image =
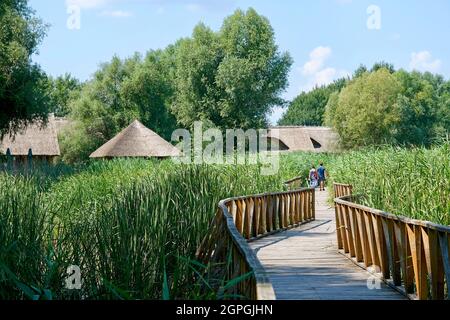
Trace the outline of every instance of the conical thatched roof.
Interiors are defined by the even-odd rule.
[[[339,136],[331,128],[323,127],[277,127],[269,129],[268,137],[274,139],[278,139],[284,150],[293,152],[297,151],[320,152],[332,152],[338,149]]]
[[[93,153],[91,154],[90,158],[103,158],[126,157],[156,157],[160,158],[176,156],[180,156],[180,151],[175,147],[138,121],[136,120],[128,127],[121,132],[115,137],[106,143]]]
[[[37,121],[29,125],[24,129],[18,132],[13,136],[6,135],[0,142],[0,153],[6,154],[7,150],[9,148],[13,156],[27,156],[30,148],[34,156],[60,156],[60,150],[57,135],[57,131],[55,127],[55,120],[53,116],[50,116],[46,125],[39,121]]]

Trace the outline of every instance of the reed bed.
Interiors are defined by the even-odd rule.
[[[93,163],[76,174],[55,178],[50,187],[37,176],[0,174],[0,299],[138,299],[217,298],[216,292],[204,292],[205,282],[218,279],[198,280],[203,267],[194,260],[196,250],[207,231],[220,199],[233,196],[280,190],[282,181],[279,175],[267,177],[260,175],[259,166],[201,166],[175,165],[168,161],[122,160],[118,161]],[[66,268],[74,264],[81,268],[83,285],[81,290],[69,290],[65,288]]]
[[[450,169],[449,158],[450,152],[449,143],[430,149],[403,149],[391,147],[350,152],[334,155],[302,153],[282,155],[278,175],[262,176],[258,165],[223,166],[215,165],[177,165],[168,161],[120,160],[105,162],[99,161],[73,168],[62,166],[12,174],[0,173],[0,299],[216,299],[221,298],[215,290],[204,290],[212,283],[221,279],[203,279],[201,275],[205,267],[195,261],[195,253],[217,209],[218,202],[224,198],[282,190],[282,182],[297,176],[307,177],[310,167],[324,161],[332,181],[354,184],[356,192],[365,195],[364,204],[394,213],[448,225],[450,221],[449,185]],[[73,265],[80,266],[82,278],[82,290],[67,290],[65,282],[67,268]]]
[[[333,160],[330,167],[332,181],[353,184],[355,193],[363,195],[362,202],[366,205],[395,214],[433,222],[444,225],[450,225],[450,143],[445,143],[432,149],[418,148],[405,149],[393,147],[389,147],[345,153]]]

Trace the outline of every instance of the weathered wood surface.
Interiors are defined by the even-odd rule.
[[[338,246],[336,234],[335,211],[327,202],[328,192],[316,192],[315,198],[316,220],[305,225],[249,243],[257,254],[258,258],[265,269],[273,286],[277,299],[288,300],[378,300],[407,299],[403,296],[367,271],[359,267],[337,251]],[[368,289],[368,281],[372,284],[376,282],[380,284],[380,289]],[[363,248],[351,249],[359,251]]]
[[[337,229],[341,231],[337,233],[338,246],[347,256],[355,261],[364,268],[377,266],[381,272],[382,278],[413,299],[425,300],[429,299],[440,300],[449,298],[450,268],[449,252],[450,234],[450,227],[436,224],[431,222],[413,219],[385,212],[355,203],[355,198],[352,194],[352,185],[335,184],[335,193],[338,198],[334,199]]]
[[[228,285],[226,290],[222,290],[224,298],[235,299],[273,300],[275,297],[272,286],[254,251],[249,247],[248,242],[254,241],[261,238],[314,220],[315,209],[314,190],[309,188],[283,192],[233,198],[220,201],[217,215],[211,225],[210,230],[197,251],[197,260],[209,266],[207,270],[209,279],[222,279],[226,282],[234,283],[234,285]],[[241,279],[237,283],[236,279]]]

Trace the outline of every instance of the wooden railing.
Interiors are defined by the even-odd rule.
[[[232,299],[240,298],[256,300],[275,300],[275,295],[272,286],[254,251],[249,247],[248,242],[282,231],[292,228],[315,219],[315,210],[314,189],[300,189],[300,190],[227,199],[220,202],[218,212],[212,224],[207,236],[202,243],[197,253],[197,258],[202,262],[209,265],[212,269],[210,273],[217,277],[222,277],[225,282],[237,282],[226,290],[223,295]]]
[[[415,220],[395,215],[361,205],[352,203],[351,186],[335,185],[336,197],[335,201],[338,248],[343,250],[346,255],[367,268],[379,269],[383,279],[411,298],[423,300],[428,299],[445,299],[450,297],[450,251],[450,227],[435,224],[430,222]]]
[[[334,183],[333,188],[334,186],[334,193],[336,198],[344,197],[345,196],[352,195],[353,191],[351,190],[353,189],[352,185],[344,184]]]
[[[284,187],[285,185],[286,189],[291,190],[299,189],[303,187],[306,180],[304,177],[297,177],[288,181],[284,182]]]

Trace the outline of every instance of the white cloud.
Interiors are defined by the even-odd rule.
[[[119,10],[116,10],[112,11],[102,11],[100,14],[101,16],[105,16],[117,18],[123,18],[130,17],[134,14],[130,13],[132,12]]]
[[[302,69],[302,73],[305,75],[312,75],[319,71],[323,66],[325,62],[331,55],[331,49],[332,48],[319,46],[320,47],[315,48],[310,54],[310,60],[306,63],[305,64]]]
[[[339,70],[335,68],[331,67],[325,67],[327,59],[332,56],[332,51],[330,47],[319,46],[313,50],[310,54],[310,60],[304,64],[300,71],[305,76],[307,80],[305,85],[300,88],[300,90],[305,91],[311,91],[314,87],[319,86],[327,85],[331,83],[336,79],[349,76],[349,72],[345,70]]]
[[[442,64],[441,60],[433,58],[431,53],[428,51],[423,51],[419,52],[413,52],[411,55],[411,60],[409,66],[410,69],[425,72],[425,71],[434,72],[438,72],[440,69]]]
[[[98,8],[104,6],[110,2],[112,1],[110,0],[66,0],[66,6],[76,6],[80,8],[81,9],[93,9]]]

